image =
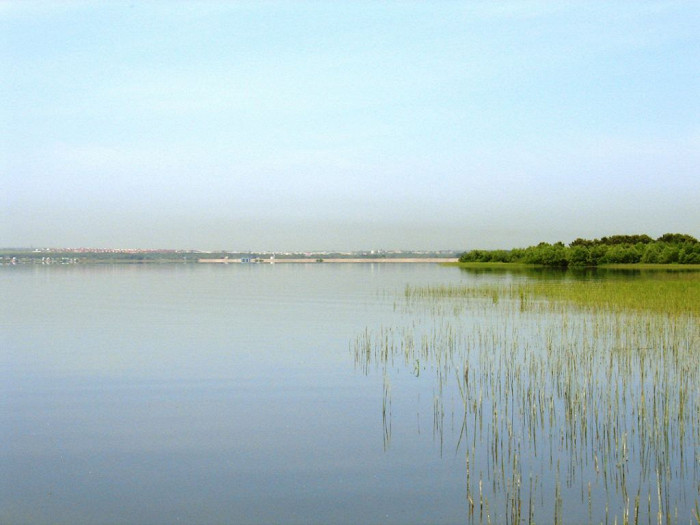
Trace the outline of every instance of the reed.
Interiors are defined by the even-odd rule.
[[[357,369],[366,374],[379,373],[385,378],[382,410],[386,439],[387,419],[391,406],[390,374],[402,365],[412,371],[417,380],[433,377],[433,436],[442,451],[450,425],[445,425],[446,403],[453,398],[460,406],[451,412],[463,421],[453,425],[456,450],[466,446],[466,493],[468,521],[513,523],[555,521],[688,523],[698,518],[700,467],[700,273],[673,273],[605,280],[527,280],[456,285],[407,286],[394,304],[402,324],[365,330],[351,345]],[[546,480],[557,480],[554,488]],[[478,481],[471,473],[479,471]]]

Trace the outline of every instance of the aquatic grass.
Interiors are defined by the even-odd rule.
[[[697,496],[687,492],[700,485],[700,375],[698,364],[699,327],[696,276],[672,275],[643,280],[537,281],[406,287],[396,307],[409,321],[403,326],[364,331],[351,345],[360,371],[370,374],[375,368],[385,375],[402,365],[433,375],[433,434],[442,451],[446,431],[444,405],[451,394],[461,405],[462,424],[455,425],[456,448],[466,447],[466,499],[469,521],[519,523],[545,521],[565,522],[579,501],[576,521],[603,522],[689,522]]]
[[[526,288],[520,292],[559,301],[566,301],[580,306],[621,311],[644,311],[661,312],[671,315],[700,313],[700,272],[674,275],[662,275],[652,279],[615,280],[609,279],[594,281],[568,281],[556,283],[540,282],[520,286]]]
[[[545,299],[559,302],[564,301],[580,306],[622,311],[645,311],[662,312],[672,315],[693,313],[700,314],[700,272],[661,272],[651,278],[637,279],[609,278],[597,280],[546,280],[515,283],[479,285],[439,285],[419,287],[405,286],[404,295],[407,301],[427,300],[491,298],[495,305],[500,297],[520,300],[519,307],[528,300]],[[432,304],[433,308],[446,305]]]

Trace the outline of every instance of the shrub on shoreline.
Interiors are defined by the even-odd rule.
[[[473,250],[462,254],[458,262],[496,262],[533,264],[554,267],[589,267],[604,264],[634,264],[638,263],[655,264],[700,264],[700,242],[690,235],[667,233],[655,240],[647,235],[617,235],[594,240],[576,239],[567,246],[560,242],[552,244],[543,242],[523,249],[501,250]]]

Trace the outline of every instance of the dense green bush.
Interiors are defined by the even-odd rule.
[[[578,238],[566,246],[560,242],[553,244],[543,242],[523,249],[503,250],[474,250],[461,254],[459,262],[507,262],[533,264],[555,267],[565,267],[572,266],[579,267],[594,266],[601,264],[659,263],[700,264],[700,242],[690,235],[667,233],[655,240],[647,235],[617,235],[591,240]]]

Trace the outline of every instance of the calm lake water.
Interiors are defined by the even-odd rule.
[[[517,282],[533,278],[527,274],[467,272],[428,264],[87,266],[0,268],[0,523],[164,523],[427,523],[506,522],[513,514],[514,490],[525,504],[523,524],[530,511],[547,523],[563,512],[565,522],[605,522],[607,515],[622,522],[623,510],[610,495],[620,490],[587,459],[588,437],[569,445],[561,436],[534,451],[523,435],[513,454],[490,436],[501,429],[527,433],[527,422],[496,422],[494,399],[477,410],[467,409],[457,365],[412,354],[402,347],[410,329],[416,346],[460,325],[457,341],[485,326],[512,327],[516,316],[525,327],[518,341],[536,346],[536,333],[561,324],[561,316],[544,313],[515,314],[502,300],[500,314],[493,318],[479,298],[471,310],[450,313],[450,326],[430,309],[405,306],[405,286]],[[677,459],[678,447],[669,447],[675,473],[662,488],[674,491],[675,522],[688,523],[700,489],[696,383],[691,383],[689,436],[680,444],[686,455]],[[654,488],[647,479],[630,489],[632,503],[642,486],[642,514],[655,524],[659,504],[645,499]],[[483,396],[502,396],[482,376]],[[459,355],[459,359],[483,368],[483,357]],[[632,465],[626,476],[641,478]],[[382,341],[393,348],[381,355]]]

